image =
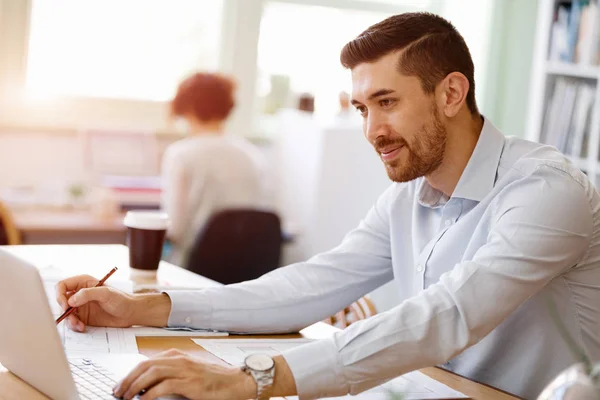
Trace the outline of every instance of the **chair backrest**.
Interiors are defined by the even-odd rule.
[[[337,327],[343,329],[355,322],[365,319],[377,314],[376,308],[371,300],[366,296],[363,297],[343,309],[327,319],[324,322]]]
[[[0,245],[17,245],[21,243],[20,234],[15,224],[9,209],[0,201]]]
[[[251,209],[227,209],[219,212],[212,216],[199,233],[187,259],[187,269],[224,284],[236,283],[257,278],[279,267],[282,241],[281,223],[279,217],[274,212]]]

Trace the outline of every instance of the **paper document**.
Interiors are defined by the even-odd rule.
[[[451,399],[470,398],[460,392],[456,391],[418,371],[413,371],[392,380],[380,386],[371,389],[356,396],[346,396],[336,398],[338,399],[381,400],[390,400],[390,393],[397,393],[403,395],[402,400],[433,399]],[[290,396],[286,399],[290,400]]]
[[[192,339],[194,342],[219,358],[232,365],[242,365],[245,359],[249,354],[258,353],[264,353],[272,356],[280,354],[281,352],[310,342],[310,339],[236,339],[232,340],[222,339]]]
[[[66,323],[64,322],[57,327],[66,353],[70,356],[80,353],[102,353],[113,354],[138,353],[138,349],[135,335],[129,329],[115,328],[87,327],[84,333],[75,332],[68,328]]]
[[[467,398],[469,397],[429,377],[418,371],[413,371],[367,391],[355,396],[343,396],[336,399],[383,400],[390,400],[390,391],[402,394],[404,400],[429,399],[454,399]],[[265,353],[272,356],[279,354],[283,351],[308,343],[311,339],[191,339],[197,344],[214,355],[232,365],[241,365],[247,356],[254,353]],[[287,399],[297,399],[294,397],[287,397]]]
[[[218,331],[205,329],[179,328],[165,328],[143,327],[132,327],[127,330],[130,331],[137,337],[152,337],[177,336],[192,337],[196,336],[198,337],[229,336],[228,332]]]

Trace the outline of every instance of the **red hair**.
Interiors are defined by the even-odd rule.
[[[202,121],[221,121],[226,119],[229,115],[234,106],[234,95],[235,85],[232,79],[223,75],[212,73],[195,73],[181,82],[179,86],[176,94],[171,103],[171,111],[174,116],[186,116],[191,115]]]

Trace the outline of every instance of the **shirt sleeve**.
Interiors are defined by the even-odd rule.
[[[573,267],[584,258],[591,239],[592,229],[592,211],[586,193],[579,183],[560,171],[543,165],[532,175],[508,185],[497,197],[494,221],[486,243],[476,253],[473,259],[456,265],[453,270],[442,275],[439,281],[393,309],[357,323],[327,339],[314,342],[282,353],[295,377],[300,399],[309,399],[358,393],[399,375],[425,367],[444,363],[482,339],[524,302],[539,291],[550,281]]]
[[[167,291],[173,303],[168,325],[216,329],[234,332],[265,333],[280,333],[297,331],[309,325],[332,315],[367,293],[393,279],[390,245],[388,214],[388,190],[378,201],[358,227],[347,235],[339,246],[330,251],[316,256],[305,262],[293,264],[273,271],[258,279],[238,284],[195,291]]]
[[[184,214],[186,209],[187,193],[186,189],[188,186],[183,160],[177,157],[177,152],[172,148],[168,148],[163,157],[161,169],[162,186],[161,205],[163,210],[168,213],[170,221],[168,236],[175,242],[181,241],[186,228],[186,217]]]

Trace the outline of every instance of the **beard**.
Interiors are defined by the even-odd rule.
[[[431,118],[420,129],[410,144],[402,138],[396,139],[391,139],[383,137],[379,137],[375,144],[376,151],[380,154],[380,149],[386,146],[396,145],[404,145],[400,152],[407,152],[407,155],[401,154],[395,159],[389,162],[383,162],[389,178],[394,182],[407,182],[432,173],[441,165],[444,157],[447,138],[447,131],[440,119],[436,108],[432,106]]]

